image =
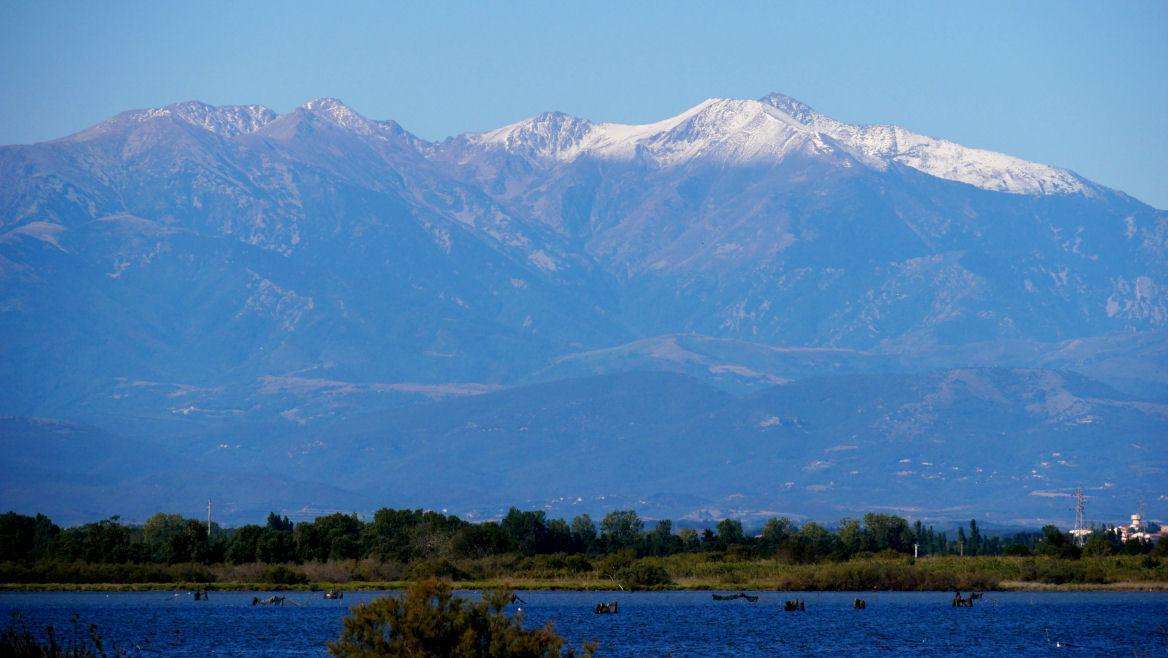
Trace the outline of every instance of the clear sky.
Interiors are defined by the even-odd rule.
[[[23,143],[59,137],[126,109],[197,99],[216,104],[259,103],[283,112],[312,97],[335,96],[372,118],[392,118],[428,139],[495,127],[552,108],[597,120],[644,123],[672,115],[708,97],[754,98],[775,90],[791,95],[836,118],[853,122],[899,124],[916,131],[1068,168],[1162,208],[1168,208],[1168,2],[859,2],[509,2],[505,3],[367,2],[24,2],[0,0],[0,143]]]

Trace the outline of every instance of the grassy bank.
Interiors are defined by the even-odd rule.
[[[867,557],[838,562],[795,564],[773,559],[739,559],[719,554],[684,554],[658,558],[642,558],[633,564],[661,569],[669,578],[645,586],[622,579],[622,573],[604,560],[562,563],[557,561],[517,557],[406,565],[367,564],[360,561],[279,565],[169,565],[137,569],[135,565],[34,564],[30,565],[0,564],[0,590],[68,590],[128,591],[190,589],[209,586],[218,590],[400,589],[412,580],[429,575],[445,576],[462,589],[486,589],[502,585],[521,590],[552,590],[673,589],[853,591],[857,590],[948,591],[959,589],[1048,591],[1110,589],[1168,591],[1168,563],[1143,556],[1117,556],[1071,560],[1045,557],[932,557],[915,560],[902,557]],[[391,574],[391,577],[369,577],[373,574]]]

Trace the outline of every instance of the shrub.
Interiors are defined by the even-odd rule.
[[[603,576],[612,579],[617,579],[622,571],[635,562],[635,554],[628,549],[607,555],[600,559],[596,565],[596,570]]]
[[[510,591],[500,590],[487,595],[475,603],[454,596],[449,582],[430,579],[411,585],[403,598],[385,597],[357,606],[344,621],[344,628],[339,639],[327,645],[333,656],[353,657],[362,656],[507,656],[517,658],[549,658],[561,656],[564,640],[556,634],[550,622],[541,629],[525,630],[522,626],[522,612],[510,618],[503,611],[513,598]],[[584,656],[591,656],[596,645],[584,647]],[[570,649],[566,655],[575,656]]]
[[[1003,550],[1003,554],[1007,556],[1029,557],[1033,554],[1028,547],[1022,544],[1015,543],[1006,546]]]
[[[576,574],[584,573],[592,571],[593,567],[585,556],[578,554],[571,554],[557,553],[545,556],[537,556],[537,571],[544,573],[558,573],[565,572]]]
[[[464,580],[469,578],[469,574],[451,561],[444,558],[430,558],[432,559],[419,560],[411,563],[408,569],[409,576],[414,579],[433,578],[444,578],[458,580]]]
[[[568,571],[574,573],[585,573],[593,570],[593,566],[585,556],[577,554],[567,556],[564,561],[564,568]]]
[[[304,584],[308,582],[308,576],[300,571],[296,570],[284,565],[278,565],[267,568],[263,571],[262,578],[264,583],[286,585]]]
[[[402,579],[404,572],[403,565],[395,561],[385,561],[370,559],[361,560],[352,573],[352,580],[369,582],[374,581],[389,581]]]
[[[618,580],[623,587],[631,590],[660,588],[672,584],[669,573],[663,568],[657,565],[647,563],[642,561],[634,563],[623,568],[618,574]]]

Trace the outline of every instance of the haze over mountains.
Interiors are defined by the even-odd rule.
[[[845,125],[779,93],[756,100],[711,99],[662,122],[640,126],[595,122],[552,111],[488,132],[428,143],[391,121],[370,120],[335,99],[315,99],[284,115],[258,106],[215,107],[196,102],[126,112],[70,137],[33,145],[0,147],[0,342],[0,447],[6,471],[0,505],[71,521],[118,513],[136,519],[163,508],[193,513],[211,496],[227,520],[256,519],[275,508],[293,515],[413,504],[488,517],[515,503],[566,514],[630,505],[655,516],[804,515],[827,520],[876,507],[936,520],[978,515],[1004,524],[1068,516],[1065,494],[1081,483],[1101,521],[1123,514],[1143,496],[1156,517],[1168,494],[1168,214],[1062,169],[918,135],[899,127]]]

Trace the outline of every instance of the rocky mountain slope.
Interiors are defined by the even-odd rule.
[[[326,427],[337,436],[359,435],[362,419],[387,414],[411,437],[434,429],[417,423],[442,405],[477,404],[525,384],[545,398],[520,397],[535,409],[554,409],[574,378],[605,374],[615,396],[642,370],[681,374],[710,389],[694,397],[732,407],[767,395],[784,396],[829,376],[844,390],[867,391],[879,381],[975,368],[1089,377],[1073,386],[1105,386],[1106,409],[1123,419],[1057,431],[1008,405],[1046,395],[1048,376],[1013,375],[996,406],[980,407],[979,386],[935,384],[954,404],[867,429],[872,445],[893,446],[907,425],[926,433],[957,425],[973,441],[981,434],[967,419],[987,413],[985,437],[1012,436],[1021,455],[1083,440],[1117,451],[1136,427],[1151,455],[1131,469],[1161,468],[1165,447],[1155,405],[1168,401],[1168,214],[1065,170],[916,134],[900,127],[846,125],[784,95],[755,100],[713,99],[649,126],[601,123],[552,112],[484,133],[428,143],[389,120],[372,120],[334,99],[314,99],[284,115],[259,106],[216,107],[196,102],[126,112],[72,136],[40,144],[0,147],[0,414],[19,419],[38,417],[169,450],[245,445],[236,464],[220,463],[215,449],[182,454],[201,467],[266,469],[294,437]],[[701,479],[730,477],[699,458],[723,435],[726,459],[774,447],[771,432],[738,433],[727,416],[710,425],[676,411],[634,421],[624,441],[632,464],[656,454],[677,483],[645,479],[673,497],[659,509],[674,514],[724,505],[724,492],[699,486]],[[553,471],[606,462],[599,447],[582,453],[556,443],[508,451],[523,426],[504,425],[490,458],[459,451],[459,440],[404,443],[394,459],[373,462],[384,473],[461,456],[514,476],[523,500],[550,501],[538,491]],[[483,489],[470,477],[426,491],[424,482],[382,495],[489,513]],[[337,507],[372,504],[328,470],[304,463],[279,477],[312,484]],[[904,482],[884,463],[863,468],[862,486],[833,484],[838,507],[869,492],[903,490]],[[866,419],[865,393],[855,393],[849,406],[831,411],[847,426],[788,436],[808,451]],[[579,450],[624,424],[600,411],[575,434]],[[653,490],[623,491],[620,478],[603,482],[610,495],[635,504]],[[987,504],[1018,495],[1006,485],[978,483]],[[12,420],[1,439],[37,435],[31,420]],[[771,492],[782,469],[777,465],[750,485]],[[828,510],[826,491],[789,502]],[[585,497],[586,483],[572,478],[559,495]],[[685,443],[664,452],[642,452],[669,436]],[[817,417],[816,405],[802,399],[800,417]],[[262,504],[240,492],[238,510]],[[1144,482],[1120,470],[1109,481]],[[650,387],[644,396],[686,395]],[[776,500],[742,493],[758,507]]]

